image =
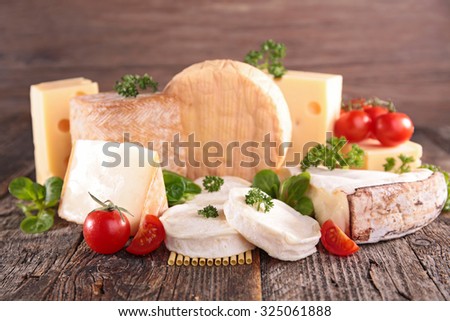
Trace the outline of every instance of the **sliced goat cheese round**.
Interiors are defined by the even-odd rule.
[[[280,260],[293,261],[301,259],[310,255],[317,251],[315,245],[319,242],[320,236],[320,227],[317,221],[307,216],[302,215],[286,204],[276,199],[273,200],[274,205],[272,209],[266,213],[257,211],[255,208],[245,203],[245,195],[252,189],[248,188],[232,188],[229,194],[229,199],[224,206],[224,213],[229,224],[241,233],[246,239],[265,251],[271,256]]]
[[[226,257],[239,254],[254,248],[254,245],[249,242],[236,230],[228,224],[223,212],[223,204],[227,200],[230,189],[234,187],[247,187],[251,183],[237,177],[226,176],[220,190],[216,192],[209,192],[205,190],[193,199],[181,205],[177,205],[170,208],[162,215],[161,220],[164,226],[166,234],[165,245],[170,250],[191,257],[214,258]],[[198,214],[198,211],[209,205],[211,205],[217,208],[219,216],[215,218],[207,218]],[[194,182],[202,187],[203,177]]]

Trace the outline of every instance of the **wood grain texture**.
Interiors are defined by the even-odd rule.
[[[173,2],[158,0],[144,2],[136,0],[124,1],[74,1],[42,0],[38,1],[12,1],[3,6],[0,15],[0,47],[0,108],[10,108],[9,99],[16,97],[25,102],[28,96],[28,88],[32,83],[76,76],[84,76],[99,81],[102,90],[109,90],[117,79],[125,73],[148,72],[164,86],[174,74],[191,64],[207,59],[226,58],[241,60],[246,53],[270,37],[288,45],[287,67],[294,69],[344,74],[344,93],[346,97],[372,95],[393,99],[401,109],[411,114],[417,125],[425,126],[430,123],[444,125],[449,119],[441,116],[450,104],[448,89],[450,82],[450,3],[446,0],[364,1],[341,0],[307,1],[285,0],[257,1],[220,0],[216,1],[192,0]],[[28,108],[27,104],[20,103],[16,108]]]

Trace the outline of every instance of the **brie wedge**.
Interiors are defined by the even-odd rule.
[[[317,221],[307,216],[302,215],[286,204],[276,199],[273,200],[274,205],[272,209],[266,213],[260,212],[251,206],[245,203],[245,196],[250,190],[250,188],[232,188],[229,194],[229,199],[224,206],[224,212],[228,223],[241,233],[246,239],[265,251],[271,256],[280,260],[293,261],[301,259],[310,255],[317,251],[315,245],[319,242],[320,236],[320,227]]]
[[[414,232],[428,224],[438,216],[441,211],[447,196],[447,189],[444,177],[441,173],[434,173],[425,169],[416,170],[408,173],[400,174],[378,171],[336,169],[332,171],[320,168],[312,168],[307,170],[311,173],[310,187],[306,194],[313,200],[316,218],[322,225],[326,220],[331,219],[354,240],[359,243],[371,243],[400,237]]]
[[[250,186],[250,183],[237,177],[225,176],[224,183],[219,191],[210,193],[204,190],[193,199],[181,205],[177,205],[170,208],[164,213],[160,219],[165,228],[166,236],[165,242],[167,249],[190,257],[213,258],[225,257],[240,254],[255,247],[243,237],[232,227],[227,222],[223,212],[223,204],[227,200],[230,189],[237,186],[242,187]],[[209,205],[216,207],[220,215],[215,218],[206,218],[198,214],[198,211]],[[202,186],[202,178],[195,181],[198,185]]]

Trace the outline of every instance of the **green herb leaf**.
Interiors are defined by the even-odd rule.
[[[198,210],[198,214],[203,216],[207,218],[214,218],[219,216],[219,214],[217,208],[211,205],[209,205],[200,210]]]
[[[384,165],[383,163],[384,171],[392,171],[392,170],[395,166],[396,162],[395,158],[391,157],[387,157],[389,158],[386,158],[386,162]]]
[[[219,191],[224,182],[223,178],[216,176],[205,176],[205,177],[203,180],[203,185],[206,191],[207,190],[209,192],[215,192]]]
[[[302,197],[307,190],[309,186],[310,178],[310,172],[304,172],[298,175],[293,176],[284,181],[281,186],[279,199],[294,208],[299,199]]]
[[[191,180],[182,176],[178,174],[167,170],[163,170],[163,175],[166,192],[168,203],[170,207],[178,204],[182,204],[191,199],[197,194],[201,193],[201,188]]]
[[[421,168],[425,168],[430,170],[434,172],[439,172],[443,174],[447,185],[447,190],[448,192],[446,201],[444,205],[443,210],[445,212],[450,212],[450,174],[438,166],[430,164],[421,164],[423,165],[419,167]]]
[[[343,168],[355,167],[356,168],[361,167],[364,163],[364,152],[357,144],[353,144],[351,150],[345,155],[341,150],[348,141],[343,137],[339,138],[333,137],[328,140],[326,144],[320,144],[310,149],[301,162],[301,167],[303,171],[310,167],[317,167],[321,165],[325,166],[331,170],[335,169],[336,167]]]
[[[258,68],[264,70],[266,70],[276,78],[280,78],[285,74],[286,70],[282,62],[283,59],[286,55],[286,49],[285,45],[281,43],[277,43],[272,40],[268,40],[261,44],[260,51],[251,50],[245,57],[243,61]]]
[[[54,222],[54,215],[50,212],[44,211],[37,216],[30,216],[23,219],[20,225],[21,230],[25,233],[30,234],[42,233],[48,230],[53,226]]]
[[[273,198],[278,198],[278,195],[280,187],[280,181],[276,173],[269,169],[265,169],[260,171],[255,175],[253,180],[252,187],[256,187],[258,188]]]
[[[48,207],[52,207],[58,204],[59,200],[60,200],[63,183],[62,179],[58,177],[50,177],[45,183],[45,205]]]
[[[309,216],[312,216],[314,212],[314,207],[312,201],[309,197],[305,196],[303,196],[299,198],[296,205],[295,205],[294,209],[301,213],[301,214]]]
[[[270,211],[270,210],[274,205],[271,197],[262,191],[258,188],[252,188],[245,196],[245,203],[252,206],[256,208],[257,211],[263,212],[265,213]]]
[[[125,97],[135,97],[139,94],[138,87],[143,90],[147,89],[147,86],[151,88],[154,93],[158,90],[158,83],[151,78],[147,73],[142,76],[136,75],[132,75],[128,74],[123,76],[120,81],[117,81],[114,90],[119,94]]]
[[[405,156],[404,154],[400,154],[399,157],[399,158],[402,163],[401,165],[397,171],[397,173],[403,173],[410,172],[411,170],[411,168],[409,164],[414,163],[415,160],[413,156]]]
[[[26,177],[21,177],[13,179],[9,185],[8,189],[10,193],[11,194],[18,199],[28,201],[32,201],[37,199],[36,191],[35,190],[34,186],[34,182],[30,179]]]

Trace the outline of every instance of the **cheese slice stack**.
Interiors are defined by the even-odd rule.
[[[121,144],[102,141],[78,140],[74,144],[64,182],[58,214],[62,218],[79,224],[83,223],[87,215],[99,205],[89,196],[88,191],[102,201],[110,200],[115,204],[128,210],[133,216],[126,215],[131,225],[131,236],[137,232],[141,216],[148,214],[159,215],[167,209],[167,203],[163,178],[161,168],[157,166],[159,157],[157,153],[137,145],[126,143]]]
[[[175,140],[176,135],[181,135],[179,140],[183,140],[180,116],[179,102],[172,96],[160,94],[141,94],[134,98],[126,98],[111,92],[72,98],[70,115],[71,125],[71,133],[73,141],[80,139],[112,141],[121,142],[127,141],[141,144],[142,146],[158,152],[162,161],[161,167],[165,167],[182,175],[186,174],[182,164],[185,158],[183,150],[168,145]]]
[[[240,178],[227,176],[223,177],[224,183],[219,191],[210,193],[204,190],[192,200],[181,205],[177,205],[170,208],[162,215],[161,220],[164,226],[166,234],[165,242],[167,249],[189,257],[214,258],[226,257],[240,254],[255,247],[240,235],[241,234],[228,224],[223,212],[223,207],[224,203],[228,198],[229,193],[232,188],[249,186],[250,183]],[[220,215],[215,218],[206,218],[198,214],[198,211],[209,205],[216,207]],[[201,186],[202,182],[202,178],[195,182]]]
[[[206,175],[224,176],[228,175],[241,177],[248,180],[252,180],[255,173],[263,168],[278,167],[283,163],[284,156],[279,147],[284,142],[290,142],[292,126],[288,107],[281,91],[271,78],[257,68],[241,62],[228,60],[212,60],[192,65],[175,76],[164,89],[164,93],[176,96],[182,103],[180,107],[182,127],[186,135],[190,135],[199,146],[191,149],[187,164],[187,176],[194,179]],[[263,143],[266,137],[267,144],[274,143],[274,147],[264,150]]]
[[[443,175],[424,169],[401,174],[377,171],[336,169],[332,171],[319,168],[312,168],[307,170],[311,173],[310,189],[306,193],[313,201],[316,219],[322,224],[327,220],[331,219],[354,240],[360,243],[371,243],[403,236],[412,233],[426,225],[436,218],[443,208],[447,195],[447,187]]]

